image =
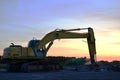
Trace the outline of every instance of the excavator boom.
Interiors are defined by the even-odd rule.
[[[91,63],[95,63],[95,56],[96,52],[95,41],[94,32],[92,28],[86,28],[82,29],[78,28],[78,29],[62,30],[64,29],[60,30],[56,30],[49,33],[45,35],[46,36],[42,38],[40,42],[39,41],[37,45],[36,46],[36,47],[38,50],[42,48],[44,46],[49,43],[49,44],[44,54],[44,58],[46,56],[47,52],[52,45],[54,41],[54,40],[59,39],[68,39],[83,38],[87,38],[87,40],[89,51],[91,62]],[[85,30],[83,29],[88,29],[88,33],[80,33],[70,32],[72,31],[81,30]]]

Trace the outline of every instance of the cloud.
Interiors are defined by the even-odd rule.
[[[3,50],[1,48],[0,50],[0,55],[2,55],[3,54]]]
[[[105,22],[109,23],[107,22],[118,24],[120,20],[120,15],[119,14],[120,10],[119,12],[114,12],[113,10],[113,12],[109,14],[110,13],[107,14],[103,12],[104,13],[99,12],[95,13],[97,12],[89,14],[87,17],[88,19],[92,19],[103,22],[104,23]],[[118,13],[116,14],[113,13]]]
[[[89,57],[89,52],[86,51],[85,53],[84,50],[80,49],[67,48],[61,47],[51,47],[47,54],[47,55],[58,56],[65,56],[69,57],[67,56],[72,57],[82,57],[86,56]]]
[[[111,43],[113,44],[118,45],[120,46],[120,41],[116,42]]]
[[[3,23],[14,23],[14,20],[17,23],[26,23],[30,24],[31,23],[35,24],[39,23],[48,22],[52,20],[61,19],[66,19],[66,18],[78,20],[82,21],[87,18],[91,18],[93,19],[97,17],[98,18],[104,17],[105,19],[107,18],[109,19],[105,14],[107,11],[110,12],[111,9],[108,8],[116,7],[116,8],[118,11],[117,13],[119,13],[119,6],[117,5],[118,6],[114,5],[117,4],[117,1],[110,0],[104,1],[105,0],[100,1],[90,0],[91,1],[85,0],[76,0],[64,1],[65,0],[59,1],[53,0],[49,2],[48,0],[40,0],[42,1],[36,0],[37,1],[29,0],[29,1],[27,0],[23,1],[19,0],[15,1],[15,0],[10,1],[12,2],[8,1],[1,2],[1,14],[0,12],[1,17],[0,22]],[[116,13],[115,11],[115,13],[107,13],[112,15]]]

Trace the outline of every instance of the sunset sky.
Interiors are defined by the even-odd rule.
[[[57,29],[68,29],[81,28],[92,27],[94,30],[96,39],[97,59],[98,60],[106,60],[110,61],[115,60],[120,60],[120,32],[120,0],[0,0],[0,52],[1,56],[4,48],[9,46],[12,42],[15,44],[19,44],[23,46],[27,46],[29,40],[33,39],[34,36],[37,39],[42,39],[43,36],[49,32],[54,30]],[[86,39],[72,39],[68,40],[56,40],[53,45],[49,51],[47,55],[58,56],[68,56],[79,57],[83,57],[85,56],[89,58],[87,43],[85,43]]]

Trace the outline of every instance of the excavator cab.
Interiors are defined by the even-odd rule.
[[[32,49],[34,53],[35,57],[43,57],[44,53],[46,49],[45,46],[40,49],[37,49],[36,46],[38,43],[39,41],[40,43],[40,40],[36,40],[32,39],[34,40],[30,40],[28,44],[28,47],[32,48]]]

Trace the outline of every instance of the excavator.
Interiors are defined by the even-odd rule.
[[[69,29],[68,30],[62,29],[57,29],[51,32],[46,34],[41,40],[38,40],[34,39],[29,41],[28,46],[29,47],[23,47],[20,45],[14,45],[12,42],[10,46],[4,49],[3,53],[2,60],[7,63],[7,71],[20,71],[27,72],[31,71],[48,70],[57,70],[61,68],[61,66],[57,61],[49,60],[51,59],[46,59],[46,56],[48,51],[53,44],[53,42],[57,39],[71,39],[86,38],[87,40],[89,52],[91,64],[95,64],[96,62],[96,53],[95,38],[93,28],[89,27],[90,28],[85,28]],[[88,31],[84,33],[79,33],[74,31],[81,30],[85,30],[87,29]]]

